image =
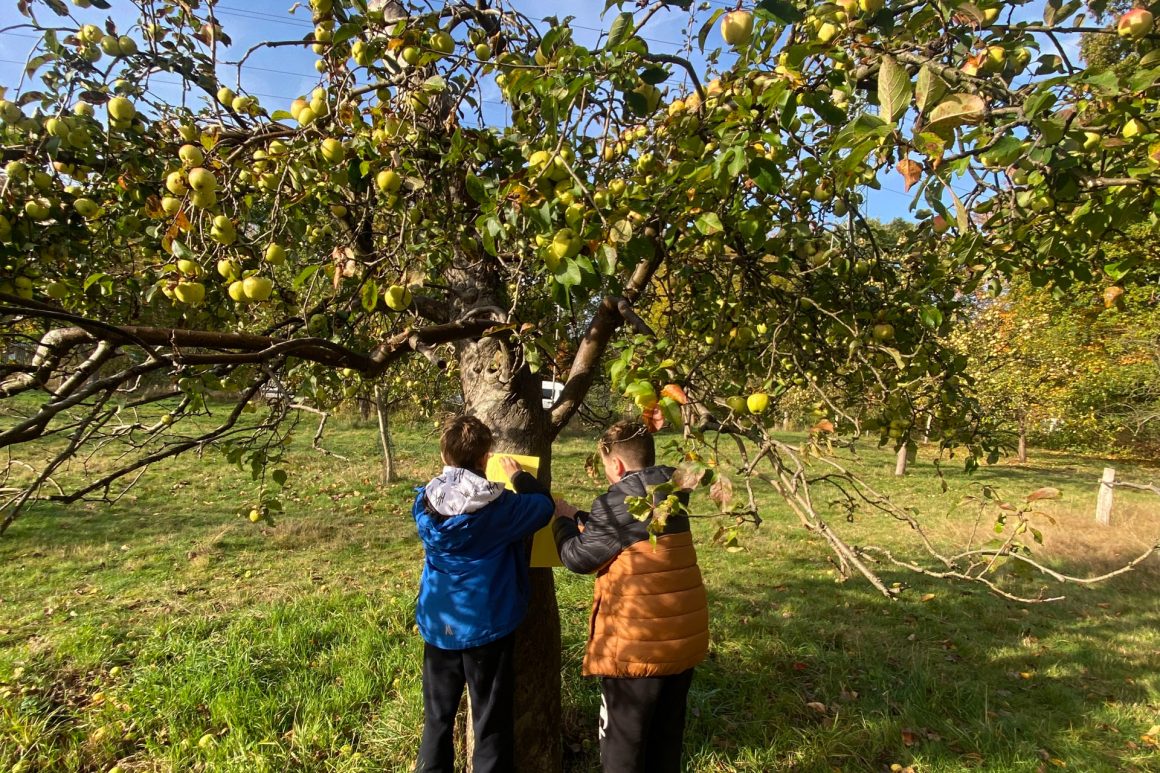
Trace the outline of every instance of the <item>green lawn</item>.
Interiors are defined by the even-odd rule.
[[[255,484],[212,452],[157,466],[119,503],[40,509],[19,520],[0,541],[0,770],[102,771],[106,770],[407,771],[421,731],[420,642],[411,619],[422,555],[409,514],[412,487],[438,470],[431,425],[413,426],[398,434],[403,482],[381,488],[374,428],[337,418],[323,445],[350,458],[347,462],[311,451],[305,426],[291,448],[285,512],[272,525],[245,520]],[[901,601],[887,601],[861,580],[838,583],[826,549],[766,492],[758,492],[765,524],[732,553],[708,543],[716,523],[696,522],[711,603],[713,650],[694,681],[686,749],[690,771],[889,770],[895,764],[921,771],[1160,770],[1155,726],[1160,720],[1160,560],[1098,588],[1070,588],[1065,602],[1027,607],[973,588],[883,571],[886,581],[912,584]],[[1047,531],[1044,555],[1053,565],[1083,573],[1112,566],[1160,535],[1160,498],[1119,491],[1115,528],[1105,531],[1091,522],[1101,461],[1037,453],[1028,467],[1005,464],[965,477],[957,462],[945,465],[948,492],[943,494],[926,454],[902,482],[891,478],[892,456],[869,450],[854,464],[871,480],[920,513],[940,543],[967,537],[976,515],[959,500],[989,483],[1013,499],[1045,484],[1059,487],[1065,496],[1044,506],[1059,522]],[[578,676],[592,581],[557,570],[565,652],[565,754],[570,771],[593,771],[598,687]],[[583,472],[591,439],[578,433],[558,443],[554,467],[557,490],[580,503],[600,490]],[[888,522],[833,514],[847,538],[907,550],[909,536]],[[1122,477],[1157,480],[1160,472],[1118,464]],[[1014,577],[1020,589],[1036,589],[1046,580]]]

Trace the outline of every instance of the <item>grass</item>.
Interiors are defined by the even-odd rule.
[[[380,487],[374,430],[351,420],[335,420],[324,444],[350,461],[311,452],[306,430],[291,445],[285,512],[272,523],[250,524],[242,515],[256,496],[250,476],[209,453],[158,466],[118,503],[37,509],[0,537],[0,770],[122,771],[404,771],[411,766],[421,726],[420,640],[413,626],[413,603],[423,554],[408,513],[413,487],[438,469],[428,425],[398,432],[401,483]],[[731,553],[708,543],[716,523],[697,521],[701,560],[711,598],[713,651],[694,679],[686,751],[689,771],[888,770],[895,764],[919,771],[1157,771],[1160,759],[1153,726],[1160,724],[1160,560],[1102,586],[1070,589],[1064,603],[1028,606],[1005,601],[981,590],[883,570],[885,580],[914,584],[901,601],[887,601],[860,580],[838,583],[826,549],[769,495],[761,493],[763,527],[743,535],[744,550]],[[1000,465],[969,476],[947,468],[944,494],[925,454],[905,479],[893,479],[891,455],[868,450],[854,464],[870,481],[918,512],[939,543],[965,540],[977,516],[959,500],[988,483],[1014,500],[1045,484],[1061,488],[1063,499],[1044,506],[1058,522],[1045,530],[1044,560],[1077,573],[1098,572],[1136,553],[1160,533],[1160,499],[1118,491],[1114,529],[1099,529],[1092,520],[1101,460],[1035,453],[1029,466]],[[594,771],[598,685],[579,676],[592,580],[556,570],[564,640],[565,755],[569,771]],[[555,488],[578,503],[599,491],[582,470],[592,439],[577,433],[556,444]],[[833,519],[851,541],[908,550],[909,535],[868,515],[848,524],[836,513]],[[1122,479],[1156,480],[1157,472],[1118,463]],[[1042,579],[1010,577],[1021,588],[1035,590]]]

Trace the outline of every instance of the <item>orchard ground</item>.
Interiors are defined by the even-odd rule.
[[[402,481],[382,487],[374,426],[334,419],[323,444],[349,461],[321,455],[308,447],[313,428],[304,424],[292,444],[284,514],[256,525],[246,520],[256,484],[213,452],[157,466],[118,503],[34,510],[0,538],[0,770],[103,771],[205,770],[224,771],[405,771],[411,764],[421,728],[420,640],[413,627],[413,604],[423,555],[409,513],[413,487],[438,469],[434,431],[429,421],[395,430]],[[912,585],[900,601],[888,601],[859,579],[838,584],[825,546],[803,530],[770,492],[758,491],[765,525],[742,533],[742,550],[730,552],[709,542],[718,522],[699,518],[695,527],[711,603],[713,651],[696,676],[691,696],[686,753],[689,771],[891,770],[892,764],[920,771],[1160,770],[1160,559],[1098,588],[1066,588],[1067,601],[1048,605],[1013,604],[978,589],[883,570],[885,579]],[[1014,502],[1045,484],[1060,488],[1063,498],[1043,505],[1059,523],[1045,528],[1044,560],[1075,573],[1100,573],[1138,553],[1160,534],[1160,498],[1119,490],[1112,529],[1097,527],[1092,517],[1102,460],[1036,453],[1025,467],[1006,463],[966,476],[957,461],[944,464],[948,492],[942,492],[926,448],[906,479],[892,478],[893,454],[866,449],[854,465],[871,481],[920,513],[939,544],[968,538],[978,513],[960,500],[990,484]],[[566,769],[594,771],[598,685],[579,676],[593,580],[555,570],[563,624]],[[576,431],[555,445],[555,490],[579,504],[601,490],[583,471],[596,432]],[[832,520],[851,541],[907,549],[909,531],[864,513],[849,524],[836,512]],[[1160,470],[1119,462],[1121,479],[1157,480]],[[1023,591],[1051,581],[1008,577]],[[708,498],[698,495],[693,511],[710,513]]]

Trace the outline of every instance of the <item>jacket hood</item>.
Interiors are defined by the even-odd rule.
[[[441,474],[433,479],[424,489],[425,496],[430,509],[440,515],[448,517],[475,512],[499,498],[505,489],[501,484],[490,481],[474,472],[464,468],[446,466]]]

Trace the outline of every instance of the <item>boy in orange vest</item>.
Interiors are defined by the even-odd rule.
[[[562,563],[574,573],[597,573],[583,675],[601,677],[602,699],[599,733],[603,773],[679,773],[688,694],[694,668],[707,654],[709,639],[707,601],[687,516],[670,515],[654,546],[649,540],[648,521],[637,521],[626,507],[625,498],[648,496],[648,489],[669,480],[674,472],[672,467],[656,466],[654,438],[639,421],[622,421],[612,426],[599,441],[600,457],[611,488],[595,500],[589,512],[582,512],[558,498],[552,529]]]

